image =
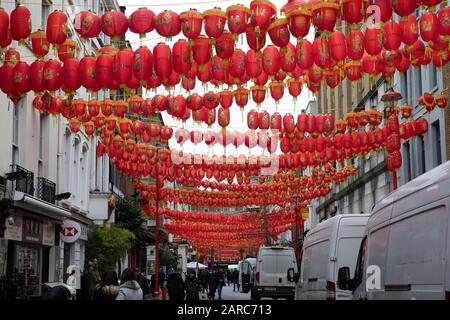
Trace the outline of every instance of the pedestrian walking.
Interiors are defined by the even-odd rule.
[[[236,269],[235,269],[232,274],[233,282],[233,293],[235,290],[237,285],[237,289],[238,293],[240,289],[239,286],[239,271]]]
[[[225,274],[222,268],[221,267],[217,273],[216,272],[217,281],[218,299],[221,300],[222,300],[222,290],[225,284]]]
[[[216,273],[213,269],[212,271],[208,276],[208,282],[209,294],[209,298],[210,300],[214,300],[215,299],[215,295],[217,288],[218,284],[217,280]]]
[[[118,294],[119,290],[119,285],[117,273],[114,271],[107,271],[104,275],[102,281],[102,282],[98,287],[96,291],[96,300],[115,300]]]
[[[184,300],[185,296],[185,284],[181,275],[181,274],[176,271],[174,271],[168,275],[167,281],[167,285],[169,296],[169,300],[172,300],[177,301]]]
[[[195,273],[196,272],[190,272],[187,274],[186,281],[186,300],[199,300],[199,293],[202,289],[201,283],[200,282]]]
[[[95,296],[95,293],[98,286],[101,282],[101,279],[100,274],[98,268],[98,262],[96,258],[93,258],[93,260],[89,262],[89,266],[88,271],[90,278],[90,300],[94,300]]]
[[[232,282],[232,274],[229,268],[226,272],[226,277],[227,285],[230,286]]]
[[[143,293],[137,280],[137,275],[132,269],[128,268],[123,271],[121,278],[121,283],[116,300],[143,300]]]
[[[208,276],[209,272],[207,270],[203,269],[201,269],[199,275],[199,279],[201,283],[202,289],[202,293],[208,293]]]

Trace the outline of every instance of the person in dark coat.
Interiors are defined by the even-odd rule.
[[[226,275],[227,285],[230,286],[232,282],[232,274],[230,270],[229,269],[226,271]]]
[[[185,296],[185,284],[180,273],[179,273],[175,271],[168,275],[167,281],[167,285],[169,296],[169,300],[173,300],[177,301],[184,300]]]
[[[79,290],[77,290],[77,300],[86,300],[84,301],[90,300],[90,284],[91,282],[89,274],[87,272],[83,272],[80,278],[80,283],[81,289]]]
[[[208,276],[209,272],[207,270],[203,269],[201,269],[199,275],[199,279],[202,286],[202,293],[208,292]]]
[[[233,291],[235,291],[237,285],[237,289],[238,291],[240,290],[239,281],[239,271],[236,269],[235,269],[232,274],[233,282]]]
[[[190,272],[187,274],[186,281],[186,300],[199,300],[199,292],[202,289],[201,284],[195,273],[196,272]]]
[[[221,267],[217,273],[216,272],[217,284],[217,288],[219,297],[217,298],[220,300],[222,300],[222,291],[223,287],[225,284],[225,274],[222,268]]]
[[[139,273],[139,269],[136,270],[137,277],[137,281],[139,284],[143,292],[144,297],[150,293],[150,289],[149,282],[145,275],[145,269],[140,272]]]
[[[50,301],[66,301],[70,300],[71,296],[70,290],[65,287],[60,285],[61,286],[56,286],[52,288],[48,289],[48,291],[44,293],[43,298],[43,300]]]
[[[217,289],[218,284],[217,280],[218,278],[215,271],[213,271],[209,274],[208,279],[209,295],[209,299],[212,300],[216,299],[215,298],[215,294]]]

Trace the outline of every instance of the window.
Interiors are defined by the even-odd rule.
[[[441,140],[440,127],[439,119],[432,124],[432,133],[433,153],[433,167],[439,166],[442,162]]]
[[[425,173],[426,169],[425,162],[425,149],[424,138],[422,135],[418,135],[420,136],[417,136],[417,147],[418,163],[418,167],[417,165],[418,170],[417,175],[421,175],[421,174]]]
[[[435,65],[433,64],[429,64],[428,68],[429,72],[429,91],[431,92],[437,89],[438,83],[437,73],[437,69]]]

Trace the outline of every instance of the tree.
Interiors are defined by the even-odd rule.
[[[88,241],[86,247],[86,256],[89,262],[94,258],[97,258],[98,262],[99,270],[102,273],[109,270],[114,270],[117,262],[127,251],[131,246],[131,242],[134,237],[133,233],[117,225],[113,225],[109,228],[102,228],[98,225],[93,224],[89,226],[88,233]]]
[[[146,219],[143,215],[140,207],[136,205],[132,197],[128,196],[124,198],[119,198],[116,205],[115,220],[116,224],[121,227],[133,233],[134,237],[132,241],[132,245],[135,246],[143,242],[145,237],[148,233],[145,225]]]

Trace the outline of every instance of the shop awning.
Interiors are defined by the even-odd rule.
[[[14,206],[31,212],[34,212],[47,217],[55,220],[62,221],[67,218],[73,217],[70,211],[36,198],[26,194],[22,192],[15,191],[14,196]]]

